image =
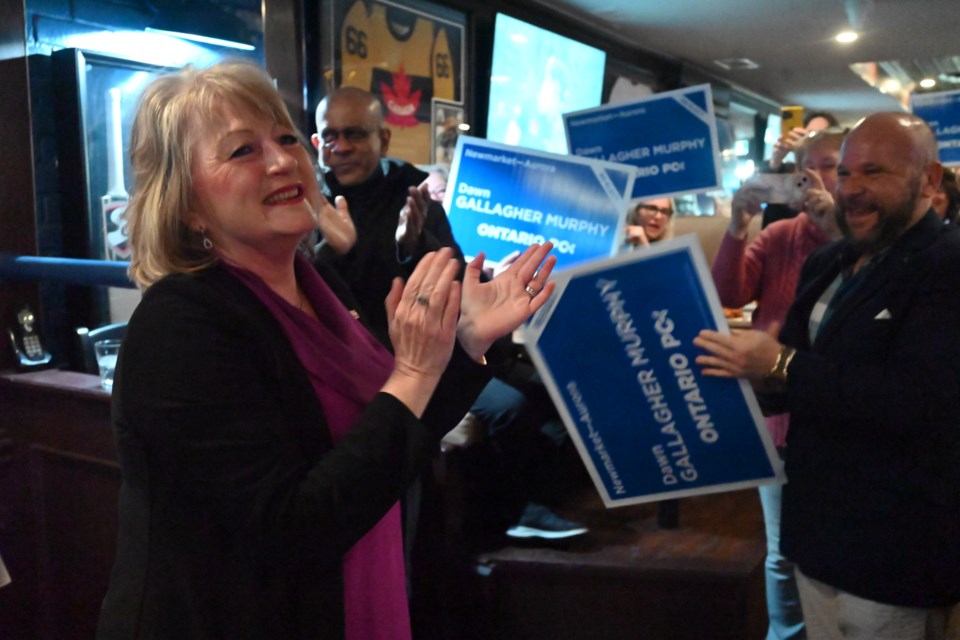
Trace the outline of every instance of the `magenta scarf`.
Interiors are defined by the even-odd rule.
[[[319,321],[287,302],[253,273],[232,265],[223,265],[247,286],[274,315],[283,328],[308,375],[322,408],[334,443],[344,436],[360,418],[366,406],[383,386],[393,369],[393,357],[340,302],[304,256],[297,254],[295,262],[296,280],[319,317]],[[343,569],[346,640],[407,640],[411,638],[399,503],[397,504],[344,555]]]

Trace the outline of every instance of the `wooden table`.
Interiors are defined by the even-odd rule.
[[[0,468],[0,549],[14,582],[0,591],[0,636],[6,639],[88,639],[94,637],[97,618],[114,558],[117,527],[117,500],[120,478],[110,423],[110,394],[101,388],[98,376],[60,370],[49,370],[27,373],[0,372],[0,427],[13,442],[13,457]]]

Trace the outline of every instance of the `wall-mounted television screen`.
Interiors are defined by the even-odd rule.
[[[602,94],[606,52],[502,14],[496,15],[487,128],[487,138],[492,141],[558,153],[567,153],[562,114],[599,106]]]

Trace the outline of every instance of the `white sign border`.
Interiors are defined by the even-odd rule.
[[[711,85],[707,83],[669,91],[656,93],[629,101],[602,105],[598,107],[571,112],[563,114],[567,148],[572,149],[569,133],[568,118],[594,113],[599,113],[618,110],[667,98],[679,98],[698,91],[703,91],[707,98],[706,102],[707,106],[708,125],[713,152],[714,177],[715,185],[688,190],[655,193],[638,198],[628,197],[628,203],[633,204],[659,198],[672,198],[679,195],[704,193],[723,189],[722,169],[715,111]],[[629,165],[636,171],[637,167]]]
[[[910,99],[910,112],[916,115],[916,107],[919,102],[921,108],[937,104],[937,100],[947,100],[960,106],[960,90],[945,91],[917,94],[911,94]],[[952,168],[960,168],[960,160],[943,162],[944,166]]]
[[[553,162],[591,166],[596,174],[597,169],[617,171],[625,174],[627,182],[620,199],[621,214],[617,220],[610,256],[616,255],[622,245],[627,214],[631,205],[631,198],[636,172],[632,165],[578,156],[559,154],[491,141],[474,136],[459,135],[448,178],[443,204],[445,211],[449,217],[451,211],[463,148],[465,144],[486,148],[495,151],[503,151],[515,154],[521,154],[547,159]],[[574,269],[577,265],[563,269]],[[469,260],[474,256],[464,256]]]
[[[643,261],[665,253],[688,252],[703,287],[712,316],[718,331],[729,334],[730,330],[698,238],[694,233],[654,244],[647,249],[627,252],[615,257],[574,266],[552,276],[557,287],[549,300],[522,329],[520,337],[537,369],[606,507],[612,508],[686,497],[733,491],[769,484],[782,484],[785,480],[783,465],[764,420],[755,395],[748,381],[739,378],[738,383],[774,473],[771,478],[746,480],[650,494],[628,498],[617,499],[610,496],[590,453],[576,426],[576,420],[569,412],[566,401],[537,344],[539,338],[571,280],[625,264]]]

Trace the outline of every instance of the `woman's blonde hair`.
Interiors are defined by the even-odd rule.
[[[133,180],[131,198],[125,214],[132,255],[128,274],[140,287],[146,288],[169,273],[194,271],[209,266],[217,258],[202,247],[202,236],[189,227],[189,217],[193,205],[192,156],[200,132],[224,116],[224,108],[270,119],[283,126],[296,130],[288,111],[273,82],[262,68],[246,61],[225,61],[203,69],[191,66],[154,80],[143,92],[133,125],[130,146]]]
[[[805,137],[796,151],[798,170],[802,169],[806,154],[813,148],[822,147],[827,147],[839,151],[846,136],[850,129],[845,128],[835,127],[830,127],[825,129],[809,132]]]

